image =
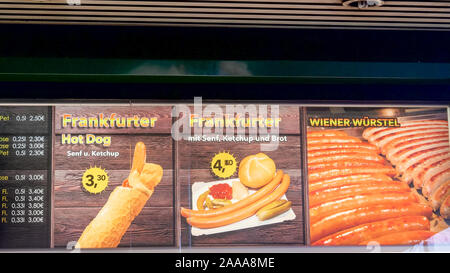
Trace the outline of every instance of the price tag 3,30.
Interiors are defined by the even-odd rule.
[[[82,184],[84,189],[91,193],[96,194],[103,192],[106,188],[108,184],[109,180],[109,178],[107,172],[103,169],[99,167],[91,167],[84,172],[82,179]]]

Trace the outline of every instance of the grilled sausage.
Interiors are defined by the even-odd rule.
[[[313,243],[324,237],[351,227],[367,223],[404,216],[425,216],[430,219],[432,212],[430,207],[425,205],[414,203],[401,206],[393,205],[381,205],[357,208],[337,213],[326,217],[311,225],[311,229],[310,236]]]
[[[312,183],[317,181],[329,179],[335,177],[342,176],[346,176],[356,174],[384,174],[390,176],[395,176],[397,173],[393,167],[387,166],[381,166],[379,167],[349,167],[338,169],[331,168],[315,171],[310,171],[308,177],[310,182]]]
[[[404,142],[393,147],[386,152],[386,158],[391,161],[391,158],[396,157],[400,155],[404,152],[410,149],[412,149],[421,145],[437,143],[439,143],[443,141],[449,141],[448,136],[443,136],[445,137],[437,137],[439,138],[434,137],[428,138],[418,139],[406,142]]]
[[[430,128],[424,129],[426,128],[414,130],[408,130],[401,132],[397,133],[393,133],[380,138],[375,142],[372,143],[376,145],[376,146],[382,149],[386,144],[392,141],[401,137],[415,135],[419,133],[429,133],[444,132],[448,132],[448,128],[446,127],[439,127],[435,128]]]
[[[450,166],[447,166],[447,169],[429,178],[429,176],[424,176],[424,182],[422,190],[422,194],[427,197],[428,197],[438,188],[447,181],[450,180]]]
[[[345,131],[333,130],[318,130],[316,131],[308,131],[307,133],[307,137],[319,137],[323,136],[323,137],[342,136],[347,136],[347,133],[343,132]]]
[[[394,233],[375,238],[369,241],[365,241],[360,244],[362,245],[366,245],[371,242],[376,242],[381,245],[412,245],[417,244],[433,236],[435,233],[430,231],[422,230],[416,230],[412,231],[407,231]]]
[[[362,160],[382,163],[386,162],[384,158],[372,152],[368,153],[339,153],[332,155],[328,155],[312,157],[308,157],[308,166],[312,165],[313,164],[325,163],[343,160]]]
[[[368,160],[359,159],[357,160],[338,160],[330,162],[322,163],[308,164],[308,169],[309,171],[313,171],[330,168],[338,169],[350,167],[381,167],[385,166],[385,164]]]
[[[330,156],[344,154],[362,154],[366,155],[370,153],[374,155],[378,155],[376,150],[370,149],[366,149],[359,147],[360,148],[357,147],[353,148],[345,148],[325,149],[319,149],[311,151],[308,151],[308,161],[311,159],[318,157]]]
[[[429,220],[424,216],[405,216],[401,217],[395,218],[385,220],[367,223],[346,229],[323,238],[315,242],[313,245],[357,245],[364,241],[369,241],[381,236],[393,233],[416,230],[429,230],[430,226]]]
[[[416,126],[405,126],[393,128],[389,128],[384,130],[381,130],[375,133],[368,137],[368,141],[372,143],[378,143],[383,140],[384,140],[388,137],[389,137],[406,133],[415,132],[419,132],[419,133],[429,129],[437,129],[444,128],[444,129],[448,128],[448,125],[444,123],[440,124],[431,124],[433,125],[424,124]]]
[[[408,127],[421,126],[425,124],[428,125],[440,125],[447,124],[447,120],[419,120],[417,121],[409,121],[401,122],[401,127]],[[381,131],[388,129],[392,129],[393,128],[383,127],[371,127],[366,129],[365,129],[362,135],[364,139],[369,139],[369,137]]]
[[[386,182],[393,181],[391,177],[383,174],[359,174],[357,175],[353,175],[337,177],[330,179],[318,181],[309,184],[309,191],[312,192],[322,190],[329,188],[336,188],[349,185],[366,185],[370,183],[381,182]]]
[[[348,197],[352,197],[357,195],[376,194],[384,193],[389,192],[410,192],[410,188],[406,184],[399,182],[391,181],[386,182],[371,182],[363,184],[348,185],[334,188],[330,188],[309,193],[309,204],[310,208],[317,206],[323,203],[344,198]]]
[[[307,150],[310,152],[318,150],[341,149],[359,149],[367,151],[378,152],[378,148],[375,146],[371,144],[367,143],[361,143],[363,142],[359,143],[326,143],[312,144],[308,144]]]
[[[417,172],[416,176],[414,178],[414,184],[415,188],[420,189],[422,188],[425,181],[425,177],[430,178],[438,172],[442,171],[442,168],[446,169],[446,166],[449,166],[450,161],[450,157],[445,157],[445,158],[434,162],[423,168],[417,167],[417,169],[422,171]]]
[[[439,131],[441,132],[431,133],[420,133],[397,138],[385,144],[381,149],[382,154],[386,154],[387,152],[388,151],[401,145],[405,142],[421,139],[429,138],[433,138],[448,137],[448,132],[444,131]]]
[[[308,136],[307,139],[307,143],[308,145],[317,144],[337,143],[360,143],[362,142],[359,138],[350,136],[342,136],[322,137],[324,136],[318,137],[312,137]]]
[[[440,215],[445,219],[450,219],[450,196],[447,196],[443,202],[440,208]]]
[[[441,154],[445,152],[450,152],[449,147],[447,146],[441,146],[443,147],[438,147],[427,150],[417,152],[408,156],[396,165],[396,169],[401,173],[405,172],[408,168],[425,159],[430,157],[434,155]]]
[[[441,206],[441,205],[448,196],[450,196],[450,180],[448,180],[440,186],[431,194],[429,199],[431,205],[434,210],[438,210]]]
[[[432,155],[422,160],[411,166],[403,172],[401,179],[405,182],[409,184],[414,180],[418,180],[418,175],[426,168],[432,164],[436,162],[446,158],[450,156],[447,152],[446,152],[438,154]]]
[[[377,205],[388,204],[394,204],[400,206],[407,203],[416,202],[418,200],[416,196],[410,192],[398,192],[400,193],[392,192],[387,192],[385,193],[375,194],[357,195],[336,200],[325,202],[309,209],[310,217],[310,223],[312,224],[325,217],[334,214],[338,212],[356,208],[361,207]]]
[[[393,163],[393,165],[396,165],[404,159],[408,157],[408,156],[422,151],[426,151],[434,148],[445,147],[449,147],[449,141],[448,139],[446,140],[432,143],[424,145],[419,145],[405,149],[395,155],[393,155],[390,159],[391,163]]]

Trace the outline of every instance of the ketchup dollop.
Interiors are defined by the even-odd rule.
[[[224,199],[231,200],[232,198],[232,187],[227,184],[223,183],[221,184],[217,184],[210,187],[210,195],[215,199]]]

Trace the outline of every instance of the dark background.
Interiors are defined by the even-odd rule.
[[[200,96],[205,100],[223,99],[228,100],[244,100],[249,101],[258,100],[280,100],[292,103],[298,102],[307,103],[328,103],[335,102],[344,103],[385,104],[391,102],[413,104],[434,104],[441,105],[450,103],[450,84],[446,83],[389,84],[316,84],[312,85],[306,84],[257,84],[253,83],[245,84],[222,83],[218,84],[208,83],[194,84],[196,83],[184,84],[169,83],[159,84],[113,83],[88,83],[68,82],[64,83],[22,82],[0,82],[0,98],[4,100],[26,99],[30,102],[59,102],[54,99],[90,102],[127,102],[131,99],[166,102],[171,100],[184,101],[188,100],[193,102],[194,96]],[[89,98],[91,101],[82,101]]]
[[[203,59],[226,60],[299,60],[322,61],[365,61],[388,62],[450,62],[450,31],[391,30],[343,30],[321,29],[239,28],[162,27],[85,26],[43,25],[0,25],[0,56],[31,57],[42,57],[115,58],[160,59]]]
[[[173,59],[192,60],[275,60],[374,62],[450,63],[450,33],[446,31],[388,30],[365,30],[229,28],[150,27],[91,26],[24,25],[0,25],[0,57],[55,58]],[[362,80],[349,82],[333,83],[293,83],[283,82],[206,84],[156,83],[82,83],[0,82],[1,98],[6,99],[22,98],[33,99],[160,99],[164,100],[179,99],[191,99],[195,96],[202,96],[208,99],[233,99],[258,100],[265,99],[314,101],[333,100],[343,101],[358,100],[364,103],[378,101],[406,101],[416,103],[447,103],[450,99],[450,81],[386,82],[369,82]]]

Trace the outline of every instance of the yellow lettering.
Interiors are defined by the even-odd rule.
[[[310,122],[311,126],[320,126],[320,119],[312,118],[310,118]]]
[[[149,127],[150,120],[146,117],[144,117],[140,119],[140,127],[145,128]]]
[[[63,126],[62,126],[63,128],[67,126],[71,121],[71,115],[69,114],[64,114],[63,117]]]
[[[64,144],[71,144],[71,135],[69,134],[62,134],[61,139],[61,143]]]
[[[158,119],[157,117],[152,117],[151,120],[151,125],[149,125],[153,128],[154,126],[155,128],[156,122]]]

